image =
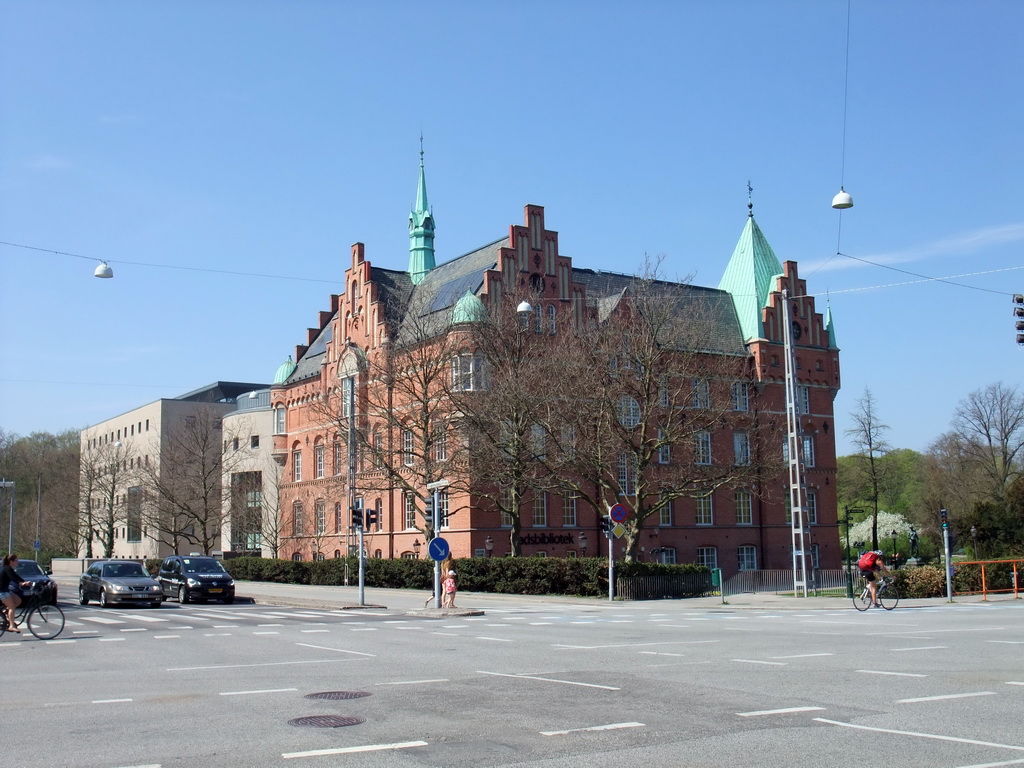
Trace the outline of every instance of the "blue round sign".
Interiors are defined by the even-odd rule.
[[[428,553],[431,558],[436,561],[442,561],[450,554],[450,546],[444,538],[436,537],[428,543]]]
[[[627,519],[628,511],[622,504],[616,504],[609,510],[609,515],[614,522],[619,523],[623,523]]]

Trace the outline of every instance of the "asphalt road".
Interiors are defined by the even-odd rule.
[[[64,604],[69,623],[59,640],[46,642],[6,635],[0,641],[2,689],[0,743],[7,766],[327,766],[639,766],[823,766],[866,763],[929,768],[1024,765],[1024,606],[1020,601],[879,611],[694,609],[684,601],[602,604],[550,604],[522,596],[478,616],[435,618],[408,616],[397,610],[339,610],[258,605],[192,605],[108,610]],[[290,724],[302,717],[353,718],[357,724],[324,728]],[[350,698],[307,699],[312,693],[367,694]]]

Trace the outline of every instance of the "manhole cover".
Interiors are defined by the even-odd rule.
[[[358,691],[327,691],[308,694],[304,698],[311,699],[342,700],[347,700],[360,698],[370,696],[370,692]]]
[[[361,724],[366,722],[364,718],[354,717],[347,717],[328,715],[321,715],[296,718],[288,721],[289,725],[323,728],[330,728],[350,726]]]

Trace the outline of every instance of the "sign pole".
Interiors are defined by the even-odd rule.
[[[364,536],[363,526],[357,527],[357,540],[359,551],[358,588],[358,602],[360,606],[365,606],[365,575]]]
[[[607,534],[608,542],[608,597],[609,601],[613,601],[615,596],[614,555],[614,538],[610,529]]]

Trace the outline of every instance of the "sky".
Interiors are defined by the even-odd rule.
[[[577,266],[633,273],[647,256],[662,257],[665,276],[716,287],[746,221],[749,179],[755,218],[781,261],[795,260],[821,310],[830,302],[841,353],[842,387],[835,400],[837,450],[850,454],[850,415],[868,388],[892,446],[924,451],[948,427],[959,400],[992,383],[1020,384],[1024,349],[1016,344],[1011,293],[1024,291],[1024,231],[1021,74],[1024,70],[1024,3],[1014,0],[903,2],[872,0],[603,2],[597,1],[435,2],[312,0],[96,1],[0,0],[0,242],[0,430],[18,435],[79,429],[164,397],[174,397],[217,380],[267,383],[341,288],[352,242],[363,242],[374,266],[408,268],[408,213],[415,199],[421,132],[439,264],[504,236],[530,203],[545,206],[546,223]],[[856,206],[840,214],[829,205],[842,184]],[[102,259],[115,271],[111,281],[91,276]]]

